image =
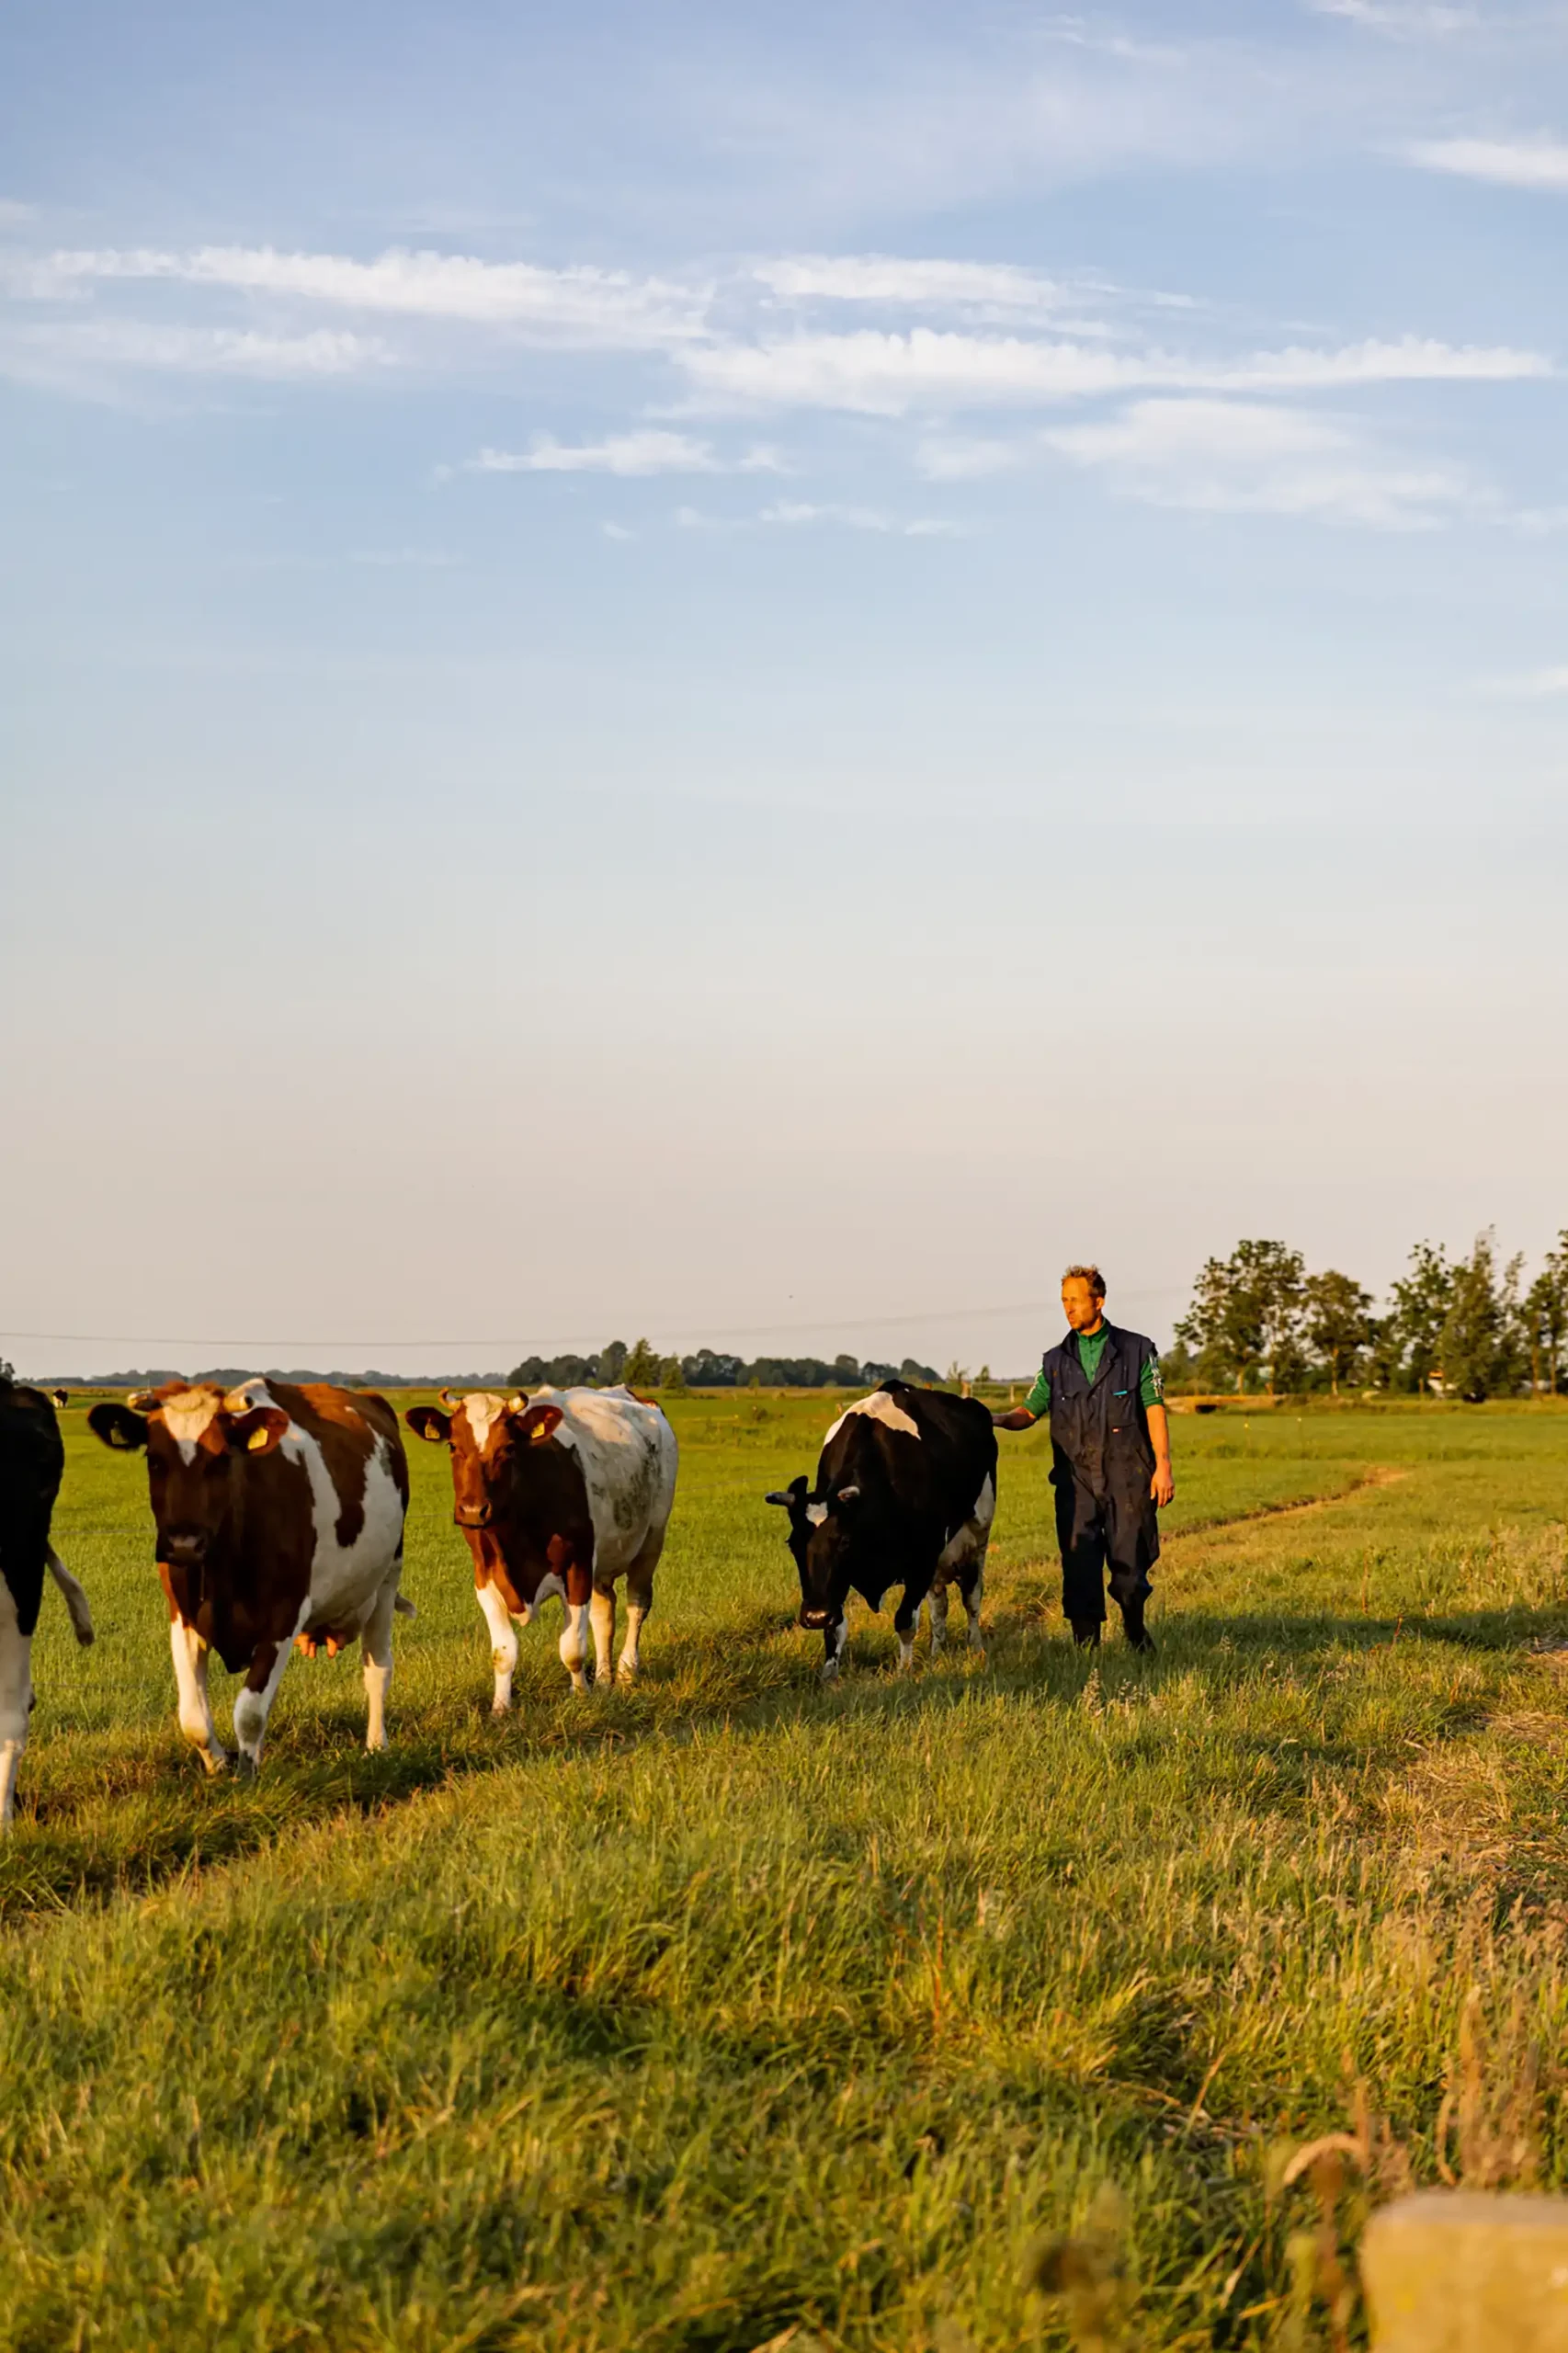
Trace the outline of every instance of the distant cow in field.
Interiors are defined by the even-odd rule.
[[[586,1630],[591,1620],[597,1687],[612,1680],[617,1580],[625,1575],[629,1624],[618,1675],[628,1681],[640,1670],[640,1631],[653,1606],[653,1578],[664,1544],[676,1482],[677,1449],[674,1432],[661,1409],[620,1388],[543,1391],[533,1398],[484,1392],[407,1410],[407,1424],[422,1439],[449,1447],[456,1520],[472,1552],[477,1597],[492,1636],[494,1713],[510,1708],[517,1650],[514,1620],[527,1626],[548,1597],[561,1597],[567,1619],[558,1649],[576,1690],[585,1690]]]
[[[903,1585],[894,1617],[901,1669],[911,1666],[918,1610],[929,1596],[933,1650],[945,1643],[949,1580],[956,1580],[965,1607],[970,1647],[983,1648],[980,1617],[985,1556],[995,1506],[997,1445],[989,1413],[979,1402],[890,1380],[873,1393],[852,1404],[831,1427],[824,1442],[813,1487],[801,1475],[766,1500],[789,1510],[789,1541],[801,1582],[801,1626],[824,1632],[824,1681],[837,1676],[845,1643],[846,1597],[855,1591],[876,1611],[891,1586]]]
[[[214,1732],[207,1688],[209,1651],[247,1677],[233,1711],[240,1772],[252,1776],[259,1766],[267,1717],[293,1642],[310,1655],[324,1643],[330,1653],[360,1639],[368,1704],[367,1748],[385,1748],[384,1704],[392,1676],[393,1610],[411,1608],[398,1595],[408,1488],[406,1461],[395,1415],[383,1397],[323,1384],[298,1386],[256,1378],[227,1392],[214,1383],[174,1383],[91,1408],[88,1423],[102,1442],[119,1450],[146,1449],[157,1563],[168,1604],[180,1727],[212,1773],[232,1761]]]
[[[53,1576],[64,1596],[78,1642],[90,1644],[95,1634],[86,1597],[77,1580],[64,1568],[50,1540],[51,1521],[62,1474],[64,1455],[55,1415],[55,1402],[65,1403],[65,1392],[49,1393],[0,1378],[0,1831],[12,1820],[19,1761],[25,1749],[33,1695],[30,1673],[31,1643],[40,1614],[46,1572]]]

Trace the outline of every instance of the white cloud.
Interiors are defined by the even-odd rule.
[[[25,377],[75,378],[129,369],[301,381],[342,376],[390,364],[394,356],[381,339],[345,331],[320,329],[299,335],[270,334],[258,331],[150,324],[133,320],[95,320],[10,328],[0,339],[0,370]]]
[[[528,263],[492,263],[471,256],[393,248],[367,263],[340,255],[279,252],[275,249],[210,245],[182,252],[149,248],[63,250],[6,265],[9,290],[33,299],[63,299],[110,282],[170,282],[253,295],[331,303],[345,309],[507,328],[515,334],[573,346],[655,348],[702,332],[706,296],[667,283],[591,267],[551,269]]]
[[[1440,0],[1305,0],[1311,13],[1346,19],[1381,32],[1403,38],[1445,38],[1476,28],[1482,21],[1479,12],[1472,7],[1440,5]]]
[[[676,356],[700,391],[720,399],[897,415],[917,406],[953,407],[1066,400],[1142,388],[1196,391],[1300,391],[1404,381],[1499,381],[1551,374],[1551,363],[1540,354],[1506,347],[1454,347],[1432,339],[1371,340],[1333,350],[1294,347],[1227,359],[1199,360],[1161,352],[1117,353],[1068,341],[967,335],[916,327],[905,335],[868,330],[803,335],[770,343],[729,343],[687,348]]]
[[[1046,446],[1085,468],[1101,471],[1115,491],[1155,505],[1186,510],[1271,514],[1392,529],[1428,529],[1477,500],[1467,478],[1449,467],[1412,467],[1385,455],[1340,421],[1278,406],[1212,399],[1152,400],[1134,402],[1111,419],[1047,432]]]
[[[603,536],[614,541],[629,541],[636,536],[630,529],[615,521],[607,519],[602,521],[599,528]]]
[[[757,513],[758,523],[791,527],[825,523],[857,529],[909,536],[960,536],[957,525],[942,519],[921,517],[903,522],[864,506],[832,503],[823,504],[780,500]]]
[[[527,453],[509,452],[486,448],[466,463],[465,470],[484,472],[606,472],[621,476],[641,476],[666,472],[777,472],[786,471],[777,451],[764,445],[755,446],[739,458],[731,460],[716,453],[709,443],[681,433],[657,428],[640,428],[591,444],[565,445],[548,435],[536,435]]]
[[[1411,142],[1403,151],[1408,160],[1425,168],[1529,190],[1568,193],[1568,143],[1543,133],[1528,138],[1507,140],[1457,138]]]
[[[1036,313],[1061,305],[1066,290],[1028,269],[1004,264],[873,256],[786,256],[756,265],[752,275],[783,301],[799,301],[815,298],[894,306],[940,306],[999,312]]]

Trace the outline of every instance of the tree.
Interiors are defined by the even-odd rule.
[[[1449,1307],[1439,1339],[1443,1388],[1476,1404],[1513,1387],[1517,1375],[1520,1343],[1517,1291],[1521,1259],[1517,1256],[1499,1271],[1493,1235],[1489,1231],[1477,1236],[1470,1257],[1453,1265]]]
[[[1337,1396],[1341,1380],[1349,1380],[1372,1340],[1371,1294],[1350,1278],[1332,1268],[1307,1279],[1302,1289],[1302,1337],[1329,1376],[1331,1393]]]
[[[645,1336],[639,1338],[625,1355],[619,1376],[620,1381],[629,1388],[635,1390],[647,1390],[659,1385],[663,1368],[663,1361]]]
[[[598,1360],[599,1379],[606,1385],[615,1385],[623,1380],[628,1350],[624,1341],[614,1340],[600,1351]]]
[[[1210,1256],[1199,1274],[1187,1314],[1176,1324],[1176,1337],[1198,1350],[1206,1377],[1218,1377],[1243,1391],[1249,1374],[1267,1367],[1268,1393],[1290,1384],[1300,1364],[1298,1347],[1304,1266],[1302,1256],[1277,1240],[1243,1240],[1227,1260]]]
[[[1568,1228],[1559,1234],[1557,1248],[1547,1256],[1541,1270],[1525,1297],[1524,1311],[1527,1342],[1530,1349],[1532,1391],[1540,1385],[1541,1368],[1544,1363],[1545,1385],[1551,1394],[1557,1395],[1568,1334]]]
[[[686,1392],[687,1386],[682,1361],[678,1356],[671,1355],[660,1368],[658,1386],[666,1392],[682,1394]]]
[[[1416,1392],[1425,1392],[1440,1366],[1442,1337],[1452,1298],[1453,1272],[1442,1249],[1424,1241],[1412,1248],[1408,1276],[1392,1285],[1393,1310],[1383,1329],[1391,1371],[1391,1385],[1401,1375]]]

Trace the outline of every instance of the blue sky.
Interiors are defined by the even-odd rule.
[[[840,1347],[1024,1368],[1053,1335],[1060,1264],[1097,1255],[1122,1318],[1165,1336],[1204,1254],[1274,1233],[1381,1287],[1422,1234],[1462,1247],[1481,1224],[1537,1256],[1568,1218],[1563,1063],[1568,8],[1358,0],[1148,8],[97,6],[21,0],[0,30],[0,664],[6,1097],[0,1349],[38,1369],[209,1358],[504,1366],[526,1347],[625,1337]]]

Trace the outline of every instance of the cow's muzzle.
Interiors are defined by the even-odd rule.
[[[462,1528],[481,1529],[489,1525],[492,1518],[492,1508],[488,1501],[475,1504],[458,1504],[454,1510],[454,1523]]]
[[[204,1560],[209,1545],[208,1536],[203,1530],[165,1532],[161,1547],[162,1556],[172,1564],[183,1566],[198,1565]]]
[[[808,1631],[825,1631],[835,1620],[826,1609],[819,1607],[802,1606],[798,1621],[801,1628]]]

